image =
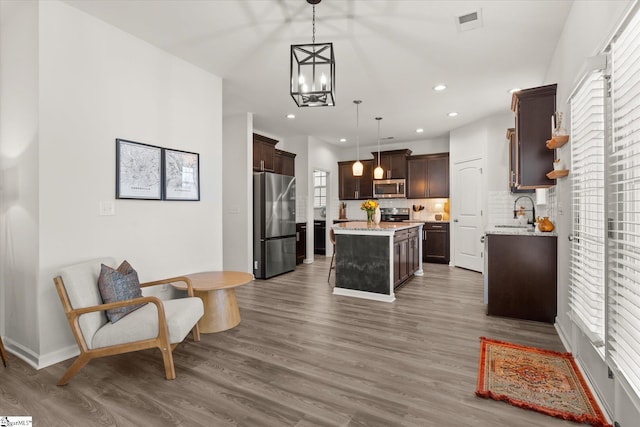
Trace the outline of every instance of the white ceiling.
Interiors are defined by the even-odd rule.
[[[432,0],[325,0],[316,6],[316,43],[333,42],[336,56],[336,107],[298,108],[289,94],[289,50],[291,44],[311,43],[313,7],[304,0],[66,0],[70,4],[223,78],[223,113],[253,112],[255,129],[281,137],[311,135],[338,145],[355,145],[356,111],[352,100],[360,98],[360,144],[373,145],[377,140],[377,124],[373,117],[381,116],[381,138],[394,137],[385,143],[421,140],[444,136],[451,130],[489,115],[509,110],[511,96],[507,90],[516,87],[524,88],[541,85],[572,2],[563,0],[436,1]],[[483,18],[482,28],[458,32],[457,16],[480,10]],[[442,92],[433,92],[432,86],[443,82],[448,88]],[[451,110],[460,113],[455,119],[447,116]],[[292,120],[284,118],[290,112],[297,116]],[[414,131],[418,128],[425,129],[421,136]],[[339,138],[348,138],[348,143],[340,143]]]

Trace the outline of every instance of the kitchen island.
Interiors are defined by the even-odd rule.
[[[422,246],[420,242],[423,223],[399,223],[383,222],[377,225],[360,222],[347,222],[333,225],[336,244],[336,283],[333,291],[334,295],[343,295],[389,302],[395,301],[395,290],[415,275],[422,276]]]

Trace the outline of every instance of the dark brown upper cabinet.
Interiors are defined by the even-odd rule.
[[[274,167],[275,173],[285,175],[291,176],[295,176],[295,158],[296,154],[276,149],[274,157]]]
[[[407,161],[412,151],[408,149],[403,149],[401,150],[397,150],[380,152],[380,166],[383,168],[384,174],[382,179],[407,179]],[[378,152],[372,152],[374,159],[374,170],[378,164]]]
[[[339,200],[352,200],[367,199],[373,197],[373,169],[375,168],[373,160],[360,160],[363,164],[363,175],[360,177],[354,177],[352,171],[352,166],[355,160],[347,161],[338,162]]]
[[[556,110],[556,84],[521,90],[513,93],[511,107],[515,114],[515,140],[513,157],[514,173],[511,187],[520,190],[529,190],[550,187],[556,183],[547,177],[546,174],[555,157],[555,151],[547,149],[545,142],[551,138],[551,117]]]
[[[407,198],[449,198],[449,153],[440,153],[438,154],[422,155],[409,157],[407,164],[407,185],[408,189],[407,194]]]
[[[254,133],[253,136],[253,170],[260,172],[275,172],[275,146],[279,141]]]

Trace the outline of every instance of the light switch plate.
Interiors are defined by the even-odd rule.
[[[111,216],[115,215],[115,205],[114,201],[100,201],[99,206],[99,212],[100,216]]]

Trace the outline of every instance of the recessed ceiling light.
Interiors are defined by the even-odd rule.
[[[341,137],[340,142],[346,142],[347,141],[346,138],[342,138]]]
[[[456,112],[451,112],[447,114],[450,117],[454,117],[458,116],[458,113]]]
[[[287,117],[289,119],[294,119],[295,117],[295,115],[293,114],[287,114],[286,118]]]
[[[442,84],[438,84],[432,88],[434,89],[432,90],[437,91],[442,91],[446,89],[446,85]]]
[[[423,133],[424,131],[425,130],[421,128],[417,128],[419,129],[416,129],[416,133]]]
[[[510,89],[509,92],[510,93],[512,94],[521,90],[520,88],[512,88],[514,89]]]

